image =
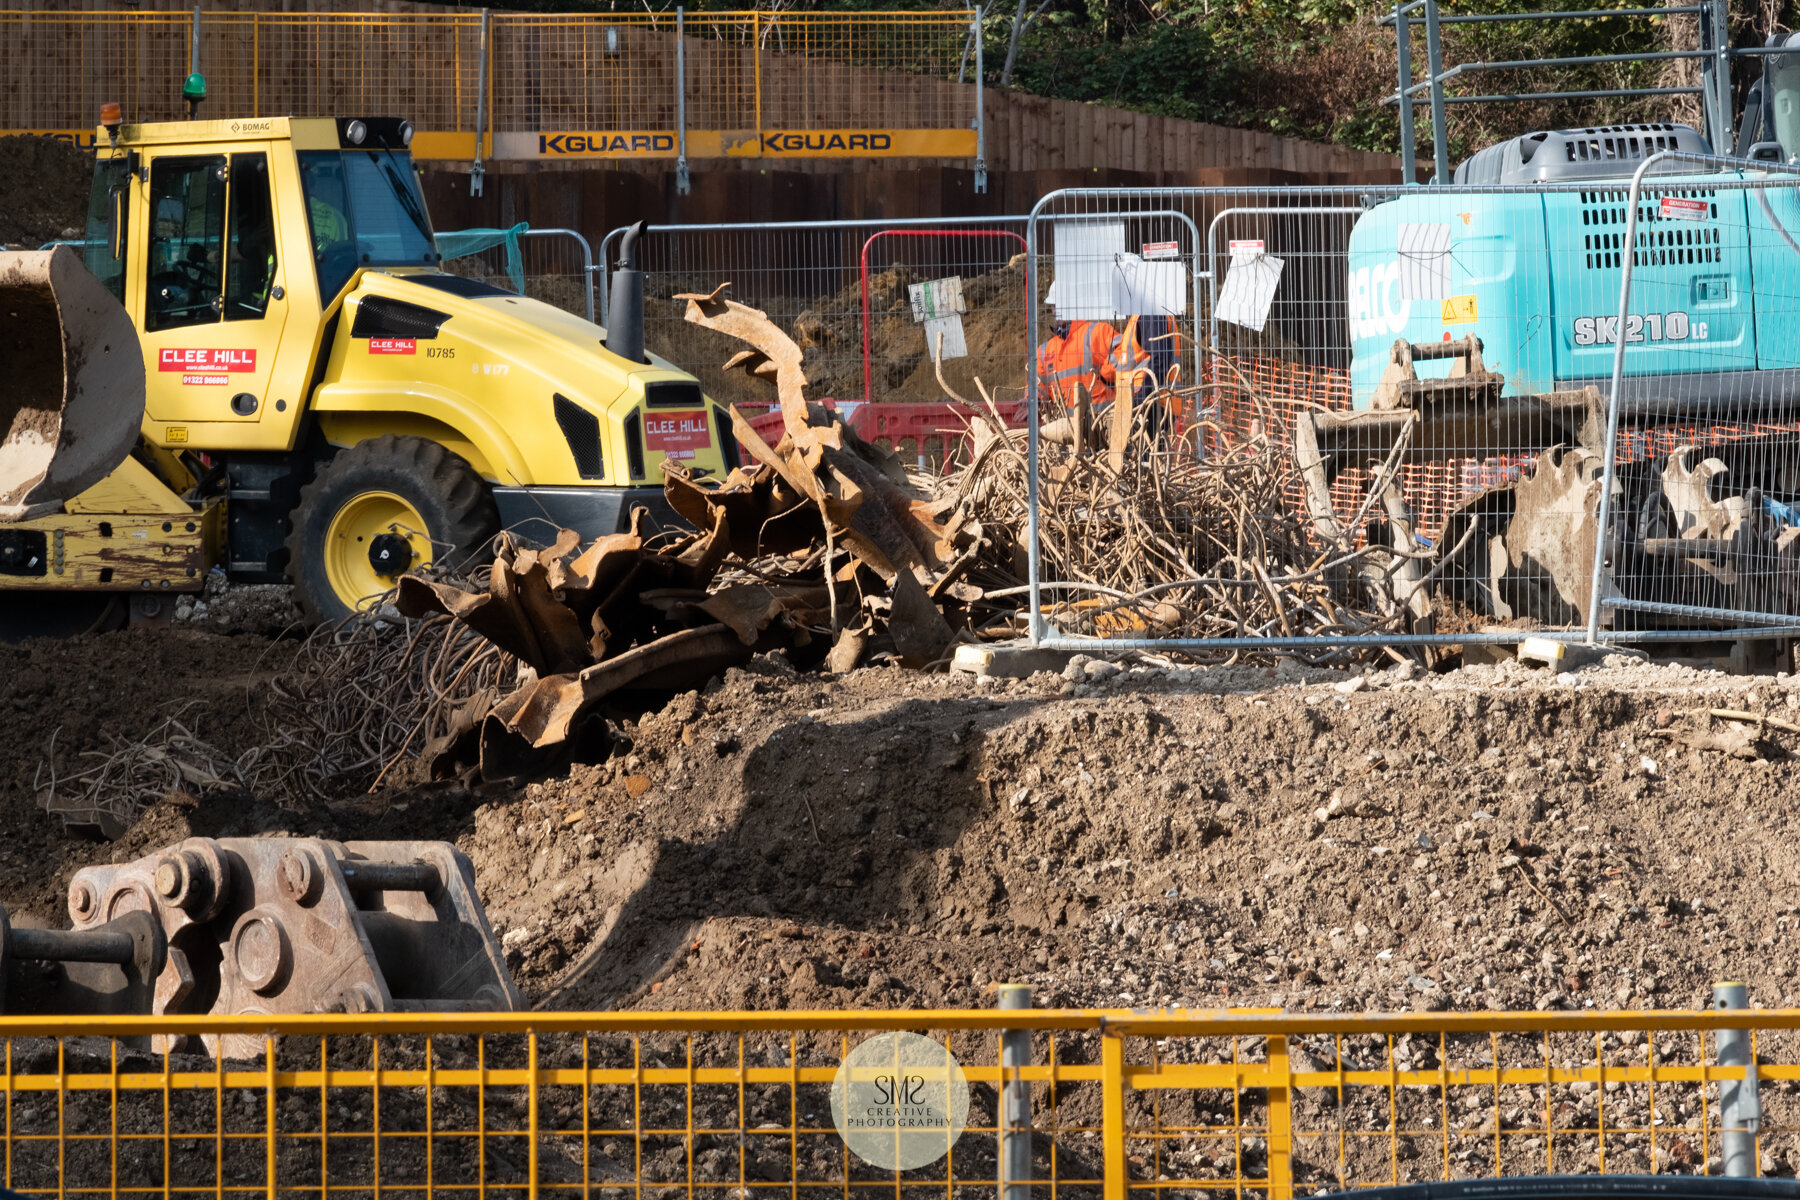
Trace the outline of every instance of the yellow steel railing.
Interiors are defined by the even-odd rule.
[[[674,157],[683,146],[689,156],[804,154],[833,149],[828,136],[806,141],[808,131],[840,131],[847,153],[973,153],[974,91],[954,84],[975,79],[970,12],[782,13],[730,11],[689,14],[679,38],[674,13],[564,14],[492,13],[486,26],[476,10],[415,13],[151,12],[0,10],[0,35],[16,85],[0,91],[0,132],[52,132],[84,142],[92,137],[102,103],[118,101],[127,121],[175,120],[185,116],[181,83],[194,65],[207,77],[210,92],[201,114],[214,118],[372,114],[406,116],[424,136],[413,148],[422,157],[472,157],[497,153],[528,156]],[[789,136],[765,143],[765,131]]]
[[[725,1013],[565,1013],[57,1020],[1,1018],[0,1110],[6,1186],[56,1196],[506,1196],[573,1195],[727,1197],[928,1193],[995,1187],[996,1089],[1017,1081],[1031,1090],[1034,1194],[1123,1200],[1135,1193],[1291,1197],[1298,1190],[1549,1172],[1717,1174],[1721,1136],[1718,1084],[1744,1080],[1745,1068],[1717,1065],[1710,1040],[1716,1030],[1749,1028],[1755,1038],[1763,1119],[1753,1132],[1759,1169],[1789,1173],[1797,1162],[1794,1086],[1800,1082],[1800,1011],[1372,1015],[1015,1010]],[[968,1129],[939,1163],[896,1175],[858,1160],[833,1130],[828,1093],[839,1063],[866,1034],[924,1029],[955,1052],[973,1089]],[[998,1047],[1003,1028],[1032,1032],[1031,1065],[1001,1068]]]

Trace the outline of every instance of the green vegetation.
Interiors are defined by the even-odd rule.
[[[1400,149],[1398,110],[1378,103],[1396,87],[1396,49],[1393,31],[1377,22],[1392,6],[1340,0],[1053,0],[1022,39],[1013,83],[1029,91],[1390,152]],[[1697,43],[1691,17],[1627,17],[1444,26],[1445,63],[1576,57],[1693,48]],[[1698,120],[1692,97],[1663,97],[1453,106],[1449,113],[1452,158],[1528,129],[1625,120]],[[1699,78],[1689,62],[1655,62],[1480,72],[1452,83],[1453,95],[1682,86]],[[1443,0],[1443,14],[1543,11],[1563,5],[1531,0]],[[1002,62],[1015,13],[990,13],[987,21],[989,62]],[[1734,38],[1758,45],[1770,6],[1759,6],[1754,18],[1734,22]],[[1411,44],[1415,81],[1424,75],[1426,51],[1423,27],[1415,27]],[[1417,149],[1422,157],[1431,151],[1429,112],[1418,110]]]

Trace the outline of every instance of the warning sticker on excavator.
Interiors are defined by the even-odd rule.
[[[1694,221],[1706,220],[1710,215],[1710,205],[1709,201],[1672,196],[1661,197],[1659,208],[1661,218]]]
[[[699,409],[645,414],[644,423],[647,445],[652,450],[661,452],[670,458],[683,459],[695,457],[697,452],[710,447],[711,437],[705,413]]]
[[[1448,297],[1441,302],[1441,319],[1443,324],[1457,324],[1472,323],[1477,320],[1477,298],[1475,293]]]

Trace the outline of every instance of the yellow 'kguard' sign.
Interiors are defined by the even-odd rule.
[[[976,133],[972,130],[950,129],[921,129],[899,130],[859,129],[855,130],[788,130],[728,132],[705,135],[718,138],[717,156],[814,158],[827,157],[973,157],[976,151]],[[689,133],[690,157],[709,157],[713,154],[696,154],[694,148],[698,134]]]
[[[672,158],[678,155],[678,139],[672,131],[592,131],[503,132],[494,134],[494,155],[500,158]]]
[[[845,157],[974,157],[977,139],[973,130],[949,129],[855,130],[688,131],[685,152],[690,159],[729,157],[812,158]],[[676,158],[681,151],[680,138],[672,131],[594,131],[503,132],[492,135],[495,158]]]
[[[21,136],[31,136],[46,137],[70,143],[83,151],[96,149],[98,141],[95,129],[0,129],[0,137]]]

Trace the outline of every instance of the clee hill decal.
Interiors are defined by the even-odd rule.
[[[416,340],[408,338],[393,338],[375,337],[368,340],[368,352],[373,355],[416,355]]]
[[[684,459],[695,457],[697,452],[710,447],[711,437],[705,413],[697,409],[653,414],[645,413],[645,429],[647,446],[652,450],[659,451],[671,458]]]
[[[230,373],[253,372],[256,368],[256,350],[250,349],[203,348],[165,348],[158,351],[158,371],[163,372],[182,372],[181,383],[185,385],[228,385]]]

